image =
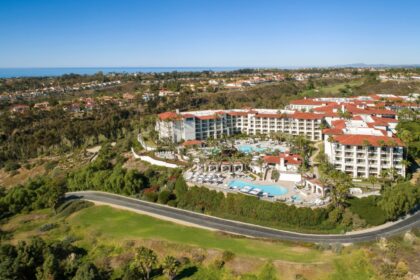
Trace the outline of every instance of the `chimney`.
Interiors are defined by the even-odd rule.
[[[346,110],[344,104],[342,104],[341,109],[342,112],[345,112]]]
[[[280,160],[280,166],[283,167],[284,167],[285,163],[284,165],[285,161],[284,157],[281,157]]]
[[[392,131],[387,131],[387,135],[388,137],[392,137],[393,135]]]
[[[179,109],[176,109],[176,114],[180,114],[180,113]]]

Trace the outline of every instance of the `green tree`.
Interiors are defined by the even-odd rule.
[[[180,265],[179,261],[174,257],[172,256],[166,256],[162,265],[164,273],[168,276],[168,279],[173,280],[176,276],[178,272]]]
[[[367,179],[367,181],[372,185],[372,189],[373,188],[376,186],[374,185],[378,183],[378,178],[375,176],[369,176]]]
[[[93,264],[89,262],[85,262],[78,268],[74,277],[73,280],[100,280],[101,278],[98,270],[96,266]]]
[[[259,274],[258,277],[259,280],[274,280],[278,279],[277,273],[273,263],[269,262],[264,265]]]
[[[178,198],[185,194],[188,190],[188,187],[183,177],[182,176],[178,176],[178,177],[175,184],[175,193],[177,197]]]
[[[390,219],[395,219],[410,212],[420,201],[420,186],[418,185],[415,186],[408,182],[397,184],[387,188],[383,191],[382,198],[378,204],[386,213]]]
[[[148,248],[142,246],[136,250],[135,263],[140,269],[145,276],[146,280],[150,279],[150,274],[154,266],[156,266],[158,260],[157,257],[156,253],[152,250]]]
[[[42,266],[43,267],[38,267],[36,277],[39,280],[52,280],[57,279],[58,274],[60,267],[59,268],[59,263],[56,257],[51,253],[47,253],[45,257],[44,258],[44,262]]]
[[[345,173],[335,170],[334,169],[331,173],[332,188],[331,192],[332,196],[332,202],[338,207],[342,207],[344,204],[348,194],[349,190],[353,185],[350,176]]]

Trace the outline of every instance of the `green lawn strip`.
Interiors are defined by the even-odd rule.
[[[107,206],[97,206],[84,209],[72,216],[67,221],[71,226],[76,235],[89,235],[100,236],[100,240],[115,240],[144,239],[161,240],[209,249],[229,250],[238,255],[290,261],[302,263],[308,263],[321,261],[321,252],[315,250],[310,248],[301,252],[293,251],[293,245],[277,242],[272,242],[227,236],[214,232],[198,228],[188,227],[127,211],[114,209]]]

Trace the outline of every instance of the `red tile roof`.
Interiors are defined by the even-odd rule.
[[[182,114],[182,117],[185,118],[191,118],[195,117],[195,115],[188,113]]]
[[[207,115],[203,116],[196,116],[197,119],[204,120],[208,120],[217,119],[217,116],[215,115]]]
[[[341,119],[340,120],[336,120],[332,121],[332,124],[333,128],[342,129],[344,129],[346,126],[346,121]]]
[[[343,130],[338,128],[327,128],[322,130],[322,133],[328,135],[340,135],[344,134]]]
[[[231,112],[227,112],[226,114],[232,116],[246,116],[249,114],[246,112],[240,112],[235,111]]]
[[[388,118],[383,118],[372,116],[372,119],[375,121],[371,124],[373,124],[377,126],[387,126],[391,123],[397,123],[398,121],[399,120]]]
[[[202,141],[198,140],[188,140],[184,142],[183,145],[184,146],[189,146],[198,145],[202,145],[203,143]]]
[[[371,145],[374,146],[380,146],[383,141],[385,144],[389,144],[394,143],[398,146],[404,146],[404,145],[400,139],[395,137],[382,136],[362,135],[338,135],[334,137],[334,140],[344,145],[359,146],[363,146],[366,141]]]
[[[284,118],[288,116],[285,114],[273,114],[263,113],[259,113],[255,115],[255,117],[260,118]]]
[[[179,115],[174,112],[165,112],[158,115],[158,116],[160,120],[172,120],[179,119],[180,117]]]
[[[295,165],[299,165],[302,163],[302,159],[300,155],[296,154],[290,154],[282,153],[277,156],[264,156],[263,160],[267,163],[270,164],[280,164],[280,159],[283,158],[284,158],[285,162],[285,164]]]
[[[325,115],[312,113],[300,112],[295,112],[289,116],[292,118],[299,119],[313,120],[318,119],[323,119]]]
[[[371,108],[361,109],[356,107],[352,107],[348,106],[346,109],[351,113],[353,114],[364,115],[395,115],[398,114],[394,111],[385,109],[369,109]]]
[[[263,161],[269,164],[279,164],[280,162],[280,157],[278,156],[264,156],[263,160],[265,160]]]

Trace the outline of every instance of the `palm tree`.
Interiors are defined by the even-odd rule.
[[[411,166],[413,164],[408,160],[402,160],[401,163],[403,166],[407,168]]]
[[[411,132],[407,130],[403,130],[400,135],[400,137],[406,145],[407,147],[407,157],[408,159],[409,151],[409,147],[412,141],[413,141],[413,137],[412,132]]]
[[[142,273],[146,276],[146,280],[150,279],[150,274],[153,268],[157,263],[157,256],[154,251],[148,248],[142,246],[136,250],[135,263],[139,266],[142,271]]]
[[[367,179],[367,180],[371,185],[372,183],[372,188],[374,188],[376,183],[378,182],[378,178],[375,176],[369,176]]]
[[[336,170],[330,173],[330,179],[333,183],[332,184],[332,201],[336,206],[337,207],[342,207],[348,194],[349,189],[354,186],[353,185],[351,179],[347,174]]]
[[[166,256],[162,265],[164,273],[168,276],[168,279],[173,280],[176,276],[178,272],[180,265],[179,261],[174,257],[172,256]]]
[[[382,188],[390,182],[390,173],[388,169],[382,169],[380,172],[379,176],[382,183]]]

